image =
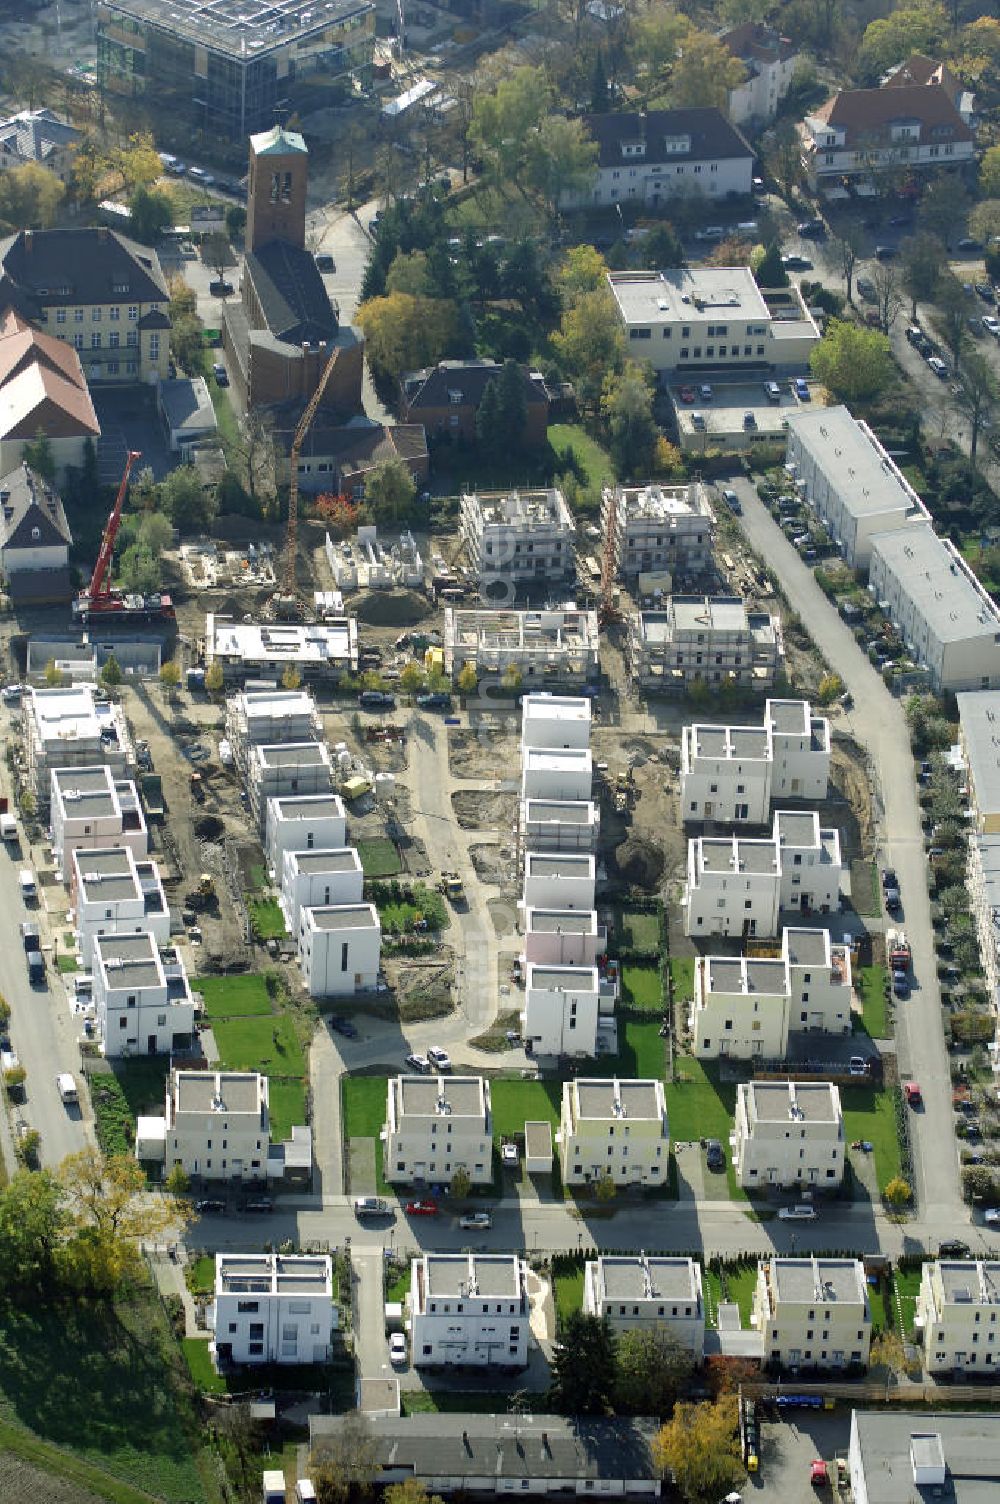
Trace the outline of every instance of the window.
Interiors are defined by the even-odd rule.
[[[84,311],[81,307],[74,309],[74,323],[82,323],[84,320]]]
[[[150,359],[154,361],[158,360],[159,356],[159,336],[157,332],[150,335],[150,345],[149,349]]]
[[[78,351],[82,351],[84,348],[84,335],[81,333],[75,333],[73,336],[73,347]]]
[[[138,343],[138,332],[135,330],[128,330],[126,333],[126,345],[131,348],[137,347]]]
[[[91,321],[95,323],[101,322],[102,316],[102,309],[99,307],[93,307],[91,311]]]
[[[112,331],[109,335],[109,348],[120,348],[120,331]]]
[[[57,324],[64,324],[66,321],[66,311],[63,307],[56,310],[56,320]]]
[[[115,305],[110,307],[109,312],[109,319],[114,322],[120,321],[120,306]]]
[[[92,332],[90,339],[90,345],[91,349],[101,349],[102,339],[100,332]]]
[[[127,314],[128,320],[134,322],[138,320],[138,308],[135,304],[128,307]]]

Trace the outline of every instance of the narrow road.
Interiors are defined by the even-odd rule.
[[[384,1290],[383,1281],[384,1255],[382,1246],[360,1248],[352,1244],[352,1259],[354,1286],[355,1357],[359,1377],[363,1379],[385,1378],[391,1375],[384,1321]]]
[[[747,480],[735,484],[743,507],[742,528],[749,542],[776,572],[791,608],[798,613],[817,646],[854,697],[854,708],[846,720],[847,728],[870,754],[883,811],[881,862],[897,870],[904,904],[903,920],[913,951],[914,988],[909,1000],[896,1006],[896,1042],[900,1075],[920,1082],[925,1104],[923,1112],[909,1114],[921,1218],[946,1234],[968,1219],[968,1210],[960,1197],[958,1149],[954,1133],[949,1064],[941,1024],[941,1002],[932,937],[925,854],[911,750],[903,706],[888,691],[806,565],[782,533]]]

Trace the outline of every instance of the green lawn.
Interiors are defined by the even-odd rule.
[[[877,868],[874,863],[859,859],[853,859],[850,864],[851,888],[851,897],[854,908],[859,915],[867,917],[878,917],[881,912],[881,891]]]
[[[897,1133],[893,1095],[889,1090],[876,1090],[867,1086],[849,1086],[841,1088],[845,1137],[848,1143],[858,1139],[870,1140],[874,1145],[874,1154],[878,1188],[881,1193],[889,1181],[901,1173],[900,1151]]]
[[[720,1141],[726,1161],[726,1174],[730,1198],[736,1201],[747,1201],[747,1194],[738,1181],[728,1148],[728,1141],[735,1117],[736,1083],[720,1083],[718,1067],[714,1062],[703,1063],[687,1055],[677,1059],[678,1082],[666,1084],[667,1111],[672,1143],[697,1141],[702,1138],[714,1138]]]
[[[387,1098],[387,1078],[383,1076],[342,1077],[341,1085],[342,1103],[342,1127],[344,1139],[370,1137],[378,1139],[386,1120]]]
[[[58,1490],[59,1499],[84,1501],[88,1504],[96,1497],[105,1500],[110,1504],[149,1504],[150,1495],[113,1478],[107,1472],[61,1448],[40,1440],[18,1426],[0,1422],[0,1456],[11,1460],[5,1470],[5,1478],[9,1486],[20,1486],[24,1491],[16,1496],[19,1500],[28,1498],[41,1500],[56,1497],[56,1491],[45,1479],[58,1478],[76,1487],[71,1494]],[[32,1493],[28,1494],[24,1468],[32,1469]],[[24,1466],[19,1468],[13,1458],[18,1458]]]
[[[258,940],[281,939],[287,937],[287,929],[283,915],[276,899],[256,897],[246,899],[247,911]]]
[[[387,837],[375,837],[369,839],[356,841],[356,847],[360,857],[365,878],[376,879],[391,877],[397,875],[402,868],[395,846]]]
[[[409,899],[385,900],[377,904],[383,934],[404,934],[410,932],[416,919],[423,918],[430,929],[436,931],[448,926],[448,917],[443,898],[439,894],[428,889],[423,884],[416,884]]]
[[[224,443],[235,445],[239,437],[237,421],[227,392],[220,388],[214,376],[208,375],[207,380],[220,437]]]
[[[269,1104],[270,1134],[272,1142],[283,1142],[289,1138],[292,1126],[306,1125],[306,1088],[303,1080],[292,1078],[286,1079],[271,1076],[269,1080]]]
[[[181,1386],[180,1358],[157,1298],[145,1291],[113,1305],[78,1299],[32,1303],[29,1311],[9,1305],[0,1306],[0,1421],[21,1427],[168,1504],[203,1504],[206,1497],[198,1466],[199,1443],[194,1413]]]
[[[621,990],[622,1002],[630,1007],[660,1014],[663,1010],[663,992],[659,967],[657,963],[625,962],[622,966],[622,983]]]
[[[56,965],[58,970],[61,975],[66,975],[71,974],[79,970],[79,964],[77,956],[60,951],[56,956]]]
[[[226,1380],[215,1369],[210,1356],[208,1340],[199,1338],[182,1338],[181,1343],[182,1349],[193,1383],[200,1392],[214,1394],[223,1394],[227,1392]]]
[[[880,965],[873,965],[860,969],[857,986],[862,1002],[862,1014],[864,1029],[872,1039],[883,1039],[889,1037],[888,1004],[885,995],[885,987],[888,974],[886,968]]]
[[[883,1286],[869,1283],[867,1288],[872,1317],[873,1330],[883,1332],[887,1329],[886,1316],[886,1304]]]
[[[624,909],[617,916],[616,927],[624,946],[638,953],[648,955],[658,955],[660,948],[659,916],[654,912]]]
[[[272,1003],[263,977],[257,973],[223,976],[204,976],[191,982],[192,989],[201,993],[204,999],[207,1017],[212,1021],[236,1017],[256,1015],[269,1015],[272,1011]]]
[[[213,1031],[219,1051],[221,1068],[232,1070],[258,1070],[270,1075],[301,1077],[306,1076],[306,1063],[302,1045],[296,1033],[292,1019],[285,1014],[267,1018],[257,1017],[225,1018],[213,1023]]]
[[[584,1287],[584,1270],[582,1266],[556,1275],[554,1279],[554,1299],[558,1320],[563,1321],[574,1312],[582,1310]]]
[[[412,1266],[408,1262],[387,1285],[385,1298],[388,1303],[403,1303],[410,1289]]]
[[[902,1338],[907,1341],[912,1335],[916,1306],[922,1279],[922,1268],[895,1270],[893,1277],[893,1293],[894,1313],[893,1320]]]
[[[106,1155],[127,1155],[132,1152],[135,1140],[135,1119],[119,1082],[113,1074],[95,1074],[91,1079],[90,1095],[95,1117],[95,1127],[99,1146]]]
[[[578,424],[555,424],[549,426],[548,435],[549,444],[559,457],[558,463],[560,471],[571,471],[579,476],[581,489],[589,490],[596,506],[599,502],[602,487],[614,480],[614,471],[610,455]]]
[[[216,1263],[214,1255],[208,1254],[197,1257],[188,1264],[185,1271],[185,1276],[188,1287],[193,1294],[209,1296],[214,1293]]]
[[[403,1416],[421,1413],[446,1413],[505,1414],[509,1411],[512,1394],[516,1392],[526,1411],[545,1413],[549,1404],[545,1391],[535,1392],[516,1388],[513,1381],[510,1391],[493,1392],[434,1389],[402,1390],[400,1397]]]
[[[678,1002],[690,1001],[693,997],[694,985],[694,957],[671,957],[669,961],[669,968],[673,986],[674,1000]]]
[[[549,1121],[556,1129],[559,1123],[562,1097],[562,1082],[554,1079],[542,1080],[501,1079],[493,1081],[491,1088],[494,1134],[497,1142],[516,1133],[523,1133],[525,1121]]]
[[[745,1328],[749,1328],[754,1291],[757,1279],[757,1262],[750,1262],[721,1272],[713,1267],[705,1267],[703,1275],[708,1321],[711,1326],[716,1326],[719,1301],[735,1301],[740,1311],[741,1325]]]

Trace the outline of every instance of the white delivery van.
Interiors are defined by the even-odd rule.
[[[33,873],[28,869],[20,869],[18,876],[18,883],[22,898],[26,900],[33,899],[37,896],[36,882]]]
[[[7,841],[15,841],[17,838],[17,826],[15,817],[10,813],[2,813],[0,816],[0,839]]]
[[[56,1082],[60,1097],[64,1105],[79,1103],[79,1099],[77,1086],[73,1075],[67,1072],[57,1074]]]

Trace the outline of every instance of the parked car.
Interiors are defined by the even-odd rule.
[[[804,378],[796,378],[793,383],[793,391],[795,396],[802,401],[810,401],[810,393],[808,385]]]
[[[907,1081],[904,1086],[904,1093],[907,1105],[916,1109],[922,1105],[922,1094],[919,1084],[915,1081]]]
[[[795,253],[782,255],[781,260],[782,266],[787,270],[810,270],[814,267],[812,261],[807,257],[803,255]]]
[[[316,253],[314,257],[315,263],[317,267],[320,271],[333,272],[336,270],[335,262],[333,256],[328,253]]]
[[[794,1205],[781,1207],[778,1214],[780,1220],[815,1220],[817,1215],[815,1208],[809,1203],[799,1203]]]
[[[764,383],[764,388],[765,394],[768,400],[775,403],[780,402],[781,393],[780,388],[777,382],[772,380]]]
[[[214,362],[212,366],[212,374],[217,384],[221,387],[227,387],[229,384],[229,378],[225,366],[220,362]]]
[[[718,241],[723,239],[725,232],[723,226],[711,225],[696,231],[695,238],[698,241],[705,242]]]
[[[814,219],[799,223],[796,228],[800,237],[818,239],[824,238],[826,233],[825,223],[820,219]]]
[[[940,380],[947,380],[949,373],[948,368],[944,361],[934,355],[930,355],[927,360],[927,364],[929,368]]]
[[[261,1197],[247,1201],[244,1208],[245,1212],[249,1214],[269,1214],[273,1212],[274,1208],[274,1204],[272,1198]]]
[[[957,244],[957,249],[964,252],[979,252],[983,248],[981,242],[971,237],[962,237]]]
[[[706,383],[699,386],[699,396],[701,400],[708,402],[712,402],[712,389],[711,385]]]
[[[705,421],[703,413],[699,411],[694,411],[691,415],[692,426],[696,429],[701,430],[705,429]]]
[[[898,888],[892,887],[887,887],[884,895],[886,908],[890,913],[894,913],[900,910],[901,906],[901,896]]]
[[[211,295],[217,297],[226,297],[231,295],[234,290],[233,284],[225,279],[213,279],[209,285],[209,290]]]
[[[404,1063],[411,1071],[421,1074],[429,1073],[431,1069],[431,1062],[426,1056],[415,1054],[410,1054],[405,1057]]]
[[[406,1215],[415,1216],[436,1216],[438,1212],[438,1205],[433,1199],[428,1198],[409,1201],[405,1205]]]
[[[888,261],[896,258],[898,252],[898,248],[892,245],[882,244],[875,247],[875,258],[881,261]]]
[[[857,1077],[868,1075],[869,1070],[868,1063],[864,1056],[854,1055],[850,1057],[848,1068],[849,1075]]]
[[[892,887],[898,887],[898,882],[897,875],[894,869],[888,867],[881,870],[881,879],[883,890]]]
[[[446,692],[436,691],[416,696],[416,707],[423,709],[450,709],[452,704],[452,696]]]
[[[359,1218],[370,1216],[384,1216],[390,1213],[391,1209],[387,1201],[375,1196],[362,1196],[354,1199],[354,1214]]]
[[[696,399],[694,389],[688,386],[684,386],[679,389],[678,394],[680,401],[685,404],[693,404]]]
[[[824,1460],[814,1459],[810,1465],[810,1484],[814,1487],[824,1487],[829,1484],[829,1480],[827,1464]]]
[[[355,1025],[348,1020],[344,1018],[336,1016],[329,1017],[329,1027],[335,1032],[346,1038],[356,1038],[358,1035],[358,1031]]]
[[[482,1231],[489,1230],[492,1226],[492,1215],[487,1212],[475,1212],[461,1217],[459,1224],[461,1229]]]
[[[226,1211],[226,1204],[224,1200],[211,1198],[199,1200],[194,1203],[196,1212],[202,1215],[223,1215]]]
[[[736,492],[728,488],[724,488],[722,492],[723,499],[732,512],[736,515],[742,515],[742,507]]]
[[[447,1072],[452,1069],[452,1065],[449,1054],[442,1048],[438,1047],[429,1047],[427,1051],[427,1057],[433,1067],[439,1071],[443,1072]]]
[[[1000,1225],[1000,1208],[989,1208],[984,1213],[984,1223],[987,1225]]]
[[[706,1164],[709,1169],[715,1171],[722,1171],[725,1167],[725,1159],[720,1140],[715,1139],[708,1139],[705,1144],[706,1154]]]
[[[368,690],[359,694],[358,701],[360,708],[369,710],[382,709],[395,709],[396,702],[393,695],[384,691]]]
[[[402,1366],[406,1364],[408,1353],[406,1335],[401,1332],[393,1332],[390,1337],[389,1344],[389,1351],[390,1361],[393,1366]]]
[[[961,1258],[969,1256],[971,1251],[967,1243],[959,1239],[947,1239],[940,1242],[938,1251],[940,1256]]]
[[[907,972],[903,970],[895,969],[892,974],[892,988],[894,996],[900,999],[905,999],[909,997],[910,993],[910,987],[909,978]]]

